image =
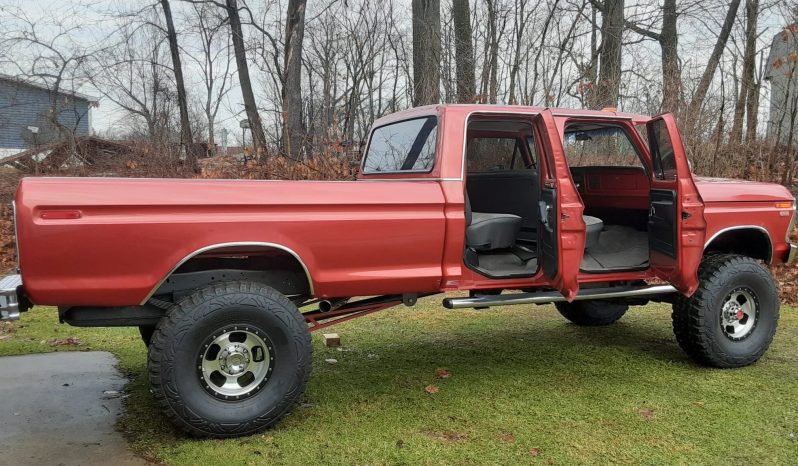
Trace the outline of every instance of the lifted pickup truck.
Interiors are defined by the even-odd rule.
[[[4,278],[0,302],[4,318],[13,319],[33,305],[57,305],[60,321],[77,326],[138,326],[149,349],[148,368],[152,391],[166,415],[191,435],[207,437],[250,435],[275,423],[295,405],[308,381],[313,354],[309,332],[432,294],[468,291],[468,296],[445,296],[443,306],[450,309],[553,303],[564,317],[578,325],[608,325],[621,318],[630,306],[658,300],[673,304],[673,329],[680,346],[701,365],[736,368],[759,360],[776,332],[779,309],[777,289],[764,264],[791,263],[797,251],[786,239],[795,222],[795,198],[780,185],[692,176],[674,119],[669,113],[652,118],[633,114],[508,106],[440,105],[412,109],[380,118],[373,126],[357,180],[340,182],[81,178],[25,178],[16,193],[15,216],[20,274]]]

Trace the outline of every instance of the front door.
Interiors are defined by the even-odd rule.
[[[673,115],[668,113],[653,119],[647,123],[648,137],[653,167],[651,175],[650,206],[648,221],[650,261],[652,271],[660,278],[669,282],[682,293],[689,296],[698,288],[697,270],[703,254],[706,227],[703,201],[693,180],[689,165]]]
[[[545,167],[541,167],[542,187],[538,210],[540,254],[544,276],[570,301],[575,298],[579,288],[578,276],[584,250],[585,236],[585,224],[582,216],[584,207],[572,179],[565,157],[561,136],[558,131],[552,113],[548,110],[543,110],[536,119],[536,123],[545,156]]]

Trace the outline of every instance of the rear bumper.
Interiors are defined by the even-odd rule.
[[[795,262],[795,261],[798,256],[798,245],[792,244],[790,244],[790,248],[786,259],[784,264],[789,265]]]
[[[19,319],[21,310],[20,301],[22,286],[22,280],[20,275],[9,275],[0,279],[0,320],[15,320]]]

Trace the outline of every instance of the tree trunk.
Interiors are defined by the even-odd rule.
[[[711,55],[687,110],[687,123],[688,134],[694,133],[694,127],[699,115],[700,111],[718,65],[722,54],[725,48],[734,23],[739,6],[741,0],[732,0],[726,15],[725,19]]]
[[[237,0],[226,0],[228,17],[229,17],[235,56],[241,90],[246,113],[248,120],[254,149],[256,158],[264,164],[266,161],[266,143],[265,136],[261,120],[256,105],[249,74],[242,28],[237,4]]]
[[[622,37],[624,29],[624,0],[605,0],[602,13],[600,65],[596,94],[595,108],[617,107],[619,102],[622,56]]]
[[[414,87],[414,105],[417,106],[438,103],[440,99],[439,83],[440,79],[440,63],[441,45],[440,0],[412,0],[412,8]]]
[[[284,56],[284,73],[282,99],[282,106],[284,126],[283,130],[285,151],[293,160],[298,160],[302,157],[302,153],[305,137],[305,129],[303,123],[303,107],[301,91],[301,73],[305,18],[306,0],[289,0],[286,21]]]
[[[453,0],[452,13],[454,24],[454,36],[456,52],[456,69],[457,91],[457,99],[459,103],[467,103],[474,102],[476,94],[474,55],[472,39],[472,29],[470,19],[471,15],[470,10],[469,0]]]
[[[658,38],[661,49],[661,58],[663,77],[663,98],[661,108],[662,112],[669,112],[678,113],[681,96],[681,72],[678,55],[678,36],[677,23],[678,15],[676,9],[676,0],[665,0],[663,6],[663,26]]]
[[[764,50],[760,52],[760,68],[757,74],[756,79],[749,88],[749,92],[747,98],[747,104],[746,112],[747,116],[746,133],[745,139],[748,144],[752,142],[757,138],[758,115],[761,87],[765,62]]]
[[[196,168],[196,155],[193,148],[193,140],[188,113],[187,99],[184,82],[176,31],[174,25],[169,0],[161,0],[160,2],[164,12],[167,28],[168,41],[170,50],[177,91],[178,104],[180,116],[181,134],[181,143],[186,157],[186,161],[192,169]]]
[[[741,85],[737,100],[735,104],[733,123],[730,135],[730,142],[737,144],[742,144],[743,121],[751,88],[754,84],[755,72],[756,44],[758,8],[759,0],[746,0],[746,28],[745,33],[746,39],[743,59]]]

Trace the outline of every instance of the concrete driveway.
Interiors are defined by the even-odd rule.
[[[123,436],[113,428],[122,408],[120,396],[125,380],[114,367],[116,359],[108,352],[64,352],[56,353],[4,357],[0,358],[0,464],[19,465],[100,465],[141,466],[149,463],[129,452]]]

